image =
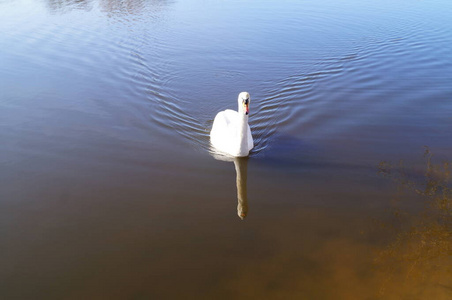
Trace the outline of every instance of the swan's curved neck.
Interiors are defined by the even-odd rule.
[[[248,131],[247,133],[248,127],[248,115],[245,114],[241,112],[239,112],[239,122],[238,131],[239,139],[240,143],[239,148],[240,155],[244,155],[248,154]]]

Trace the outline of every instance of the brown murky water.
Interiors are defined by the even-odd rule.
[[[452,235],[450,169],[452,146],[452,48],[452,6],[448,1],[416,2],[399,0],[385,3],[347,1],[341,4],[326,0],[318,3],[265,1],[257,3],[246,1],[211,2],[187,1],[18,1],[2,0],[0,10],[0,299],[439,299],[452,298]],[[237,93],[246,90],[252,95],[250,124],[256,146],[248,159],[226,160],[211,151],[208,134],[216,112],[228,108],[235,109]]]

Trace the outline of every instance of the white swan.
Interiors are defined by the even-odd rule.
[[[214,121],[210,135],[211,142],[214,147],[221,152],[228,154],[235,157],[244,157],[249,155],[249,152],[254,146],[253,140],[248,122],[248,118],[250,99],[249,93],[245,92],[241,92],[238,97],[238,111],[229,110],[222,111],[217,114]]]

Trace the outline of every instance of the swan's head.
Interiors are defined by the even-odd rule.
[[[238,97],[238,100],[239,112],[243,112],[247,116],[249,112],[250,96],[248,92],[241,92]]]

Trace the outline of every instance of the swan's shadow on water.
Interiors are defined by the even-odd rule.
[[[229,162],[233,162],[235,167],[236,173],[237,199],[238,203],[237,208],[237,213],[239,217],[243,220],[247,216],[248,212],[247,184],[247,175],[248,157],[232,157],[224,155],[211,149],[211,155],[217,160]]]
[[[271,138],[265,141],[266,147],[257,151],[252,150],[250,154],[256,161],[259,165],[264,165],[268,168],[272,168],[280,170],[283,169],[297,169],[299,170],[308,167],[315,167],[321,165],[325,165],[326,163],[319,160],[319,154],[325,150],[319,146],[313,144],[301,138],[295,136],[277,133]]]

